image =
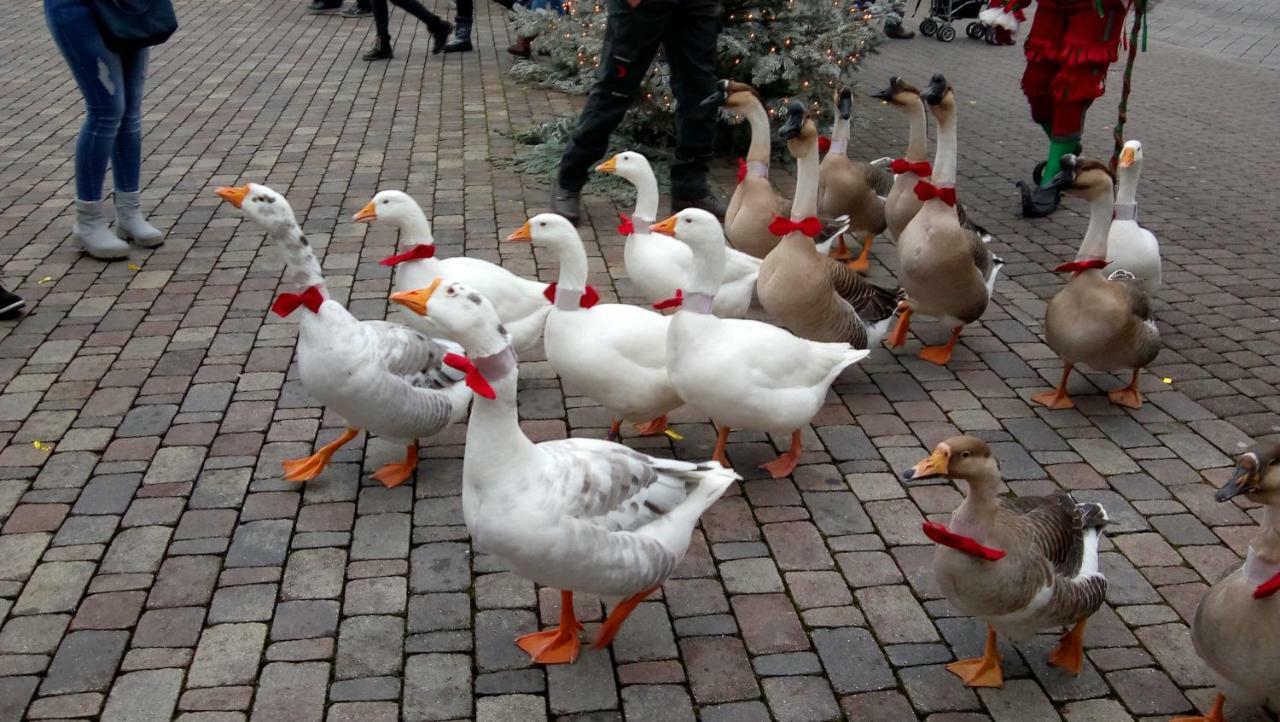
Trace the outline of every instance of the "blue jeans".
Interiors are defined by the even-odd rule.
[[[74,76],[85,103],[86,117],[77,142],[75,166],[77,199],[88,201],[101,201],[107,166],[112,166],[114,186],[117,191],[138,192],[141,160],[141,109],[147,65],[148,52],[146,48],[121,54],[107,49],[93,16],[88,0],[44,0],[45,17],[53,38]]]

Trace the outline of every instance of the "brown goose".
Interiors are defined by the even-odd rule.
[[[1090,202],[1090,221],[1076,260],[1058,267],[1056,271],[1073,273],[1072,277],[1046,307],[1045,328],[1046,343],[1064,360],[1064,370],[1057,389],[1032,396],[1033,401],[1053,409],[1073,408],[1074,404],[1066,390],[1067,380],[1075,364],[1086,364],[1100,371],[1133,370],[1130,385],[1107,394],[1113,403],[1132,408],[1140,408],[1142,401],[1138,386],[1138,373],[1156,358],[1160,349],[1160,337],[1152,315],[1149,299],[1138,279],[1123,270],[1105,276],[1108,236],[1114,208],[1113,180],[1106,164],[1069,155],[1063,157],[1063,168],[1073,180],[1066,192],[1083,197]]]
[[[1067,493],[1036,497],[997,496],[1002,476],[988,444],[971,436],[957,436],[940,443],[929,457],[901,475],[908,481],[942,476],[967,481],[968,492],[947,526],[926,521],[924,533],[937,544],[933,569],[946,598],[959,609],[988,623],[989,629],[983,657],[950,663],[948,669],[962,678],[967,686],[1002,687],[1003,677],[996,639],[997,632],[1018,641],[1050,628],[1073,625],[1049,658],[1050,663],[1077,675],[1082,668],[1084,623],[1104,602],[1107,584],[1098,567],[1098,544],[1108,516],[1100,504],[1079,504]]]
[[[979,233],[962,226],[956,207],[956,103],[953,89],[942,74],[935,74],[923,96],[938,122],[938,141],[931,179],[917,181],[913,191],[925,204],[898,237],[899,280],[907,296],[905,307],[890,339],[890,346],[897,347],[904,345],[912,314],[917,313],[941,319],[953,328],[946,345],[922,348],[920,358],[941,365],[946,364],[964,326],[978,320],[984,313],[993,291],[997,274],[1003,262],[991,254]]]
[[[831,135],[830,147],[820,165],[818,213],[827,217],[848,216],[850,220],[849,234],[861,240],[861,252],[848,266],[861,273],[869,269],[869,254],[872,240],[886,229],[885,205],[881,196],[889,192],[893,177],[863,161],[855,161],[847,155],[852,111],[852,90],[840,86],[835,95],[836,116]],[[850,254],[845,242],[845,234],[841,234],[832,257],[841,260],[849,260]]]
[[[1219,692],[1209,713],[1205,716],[1182,718],[1173,722],[1225,722],[1223,711],[1226,695],[1234,702],[1246,705],[1268,705],[1280,712],[1280,444],[1275,441],[1256,445],[1238,457],[1235,473],[1215,497],[1222,503],[1242,494],[1252,502],[1264,505],[1262,525],[1250,543],[1245,563],[1213,586],[1199,604],[1192,627],[1192,637],[1197,652],[1217,678]]]
[[[818,138],[816,128],[799,102],[788,107],[788,118],[779,131],[797,162],[796,192],[789,220],[778,216],[771,225],[783,238],[764,260],[757,281],[757,293],[763,307],[777,321],[798,336],[815,341],[848,343],[859,349],[867,349],[880,340],[888,329],[901,292],[872,285],[843,263],[831,259],[816,248],[812,239],[825,231],[816,215],[819,179]]]

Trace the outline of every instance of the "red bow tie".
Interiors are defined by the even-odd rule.
[[[1080,261],[1074,261],[1062,264],[1054,269],[1054,273],[1081,273],[1088,270],[1104,268],[1108,263],[1105,259],[1091,259]]]
[[[618,212],[618,217],[620,222],[617,228],[618,233],[625,236],[631,235],[634,231],[634,226],[630,217],[621,212]]]
[[[810,238],[815,238],[822,230],[822,222],[816,217],[808,217],[797,222],[781,216],[776,216],[767,228],[773,235],[781,237],[797,231]]]
[[[598,303],[600,299],[598,292],[591,286],[587,285],[579,301],[580,308],[589,309]],[[557,283],[554,282],[549,284],[544,291],[544,295],[551,303],[555,303]]]
[[[409,251],[382,259],[379,263],[383,266],[392,267],[400,263],[415,260],[434,258],[435,252],[435,246],[427,244],[419,244],[410,249]]]
[[[465,379],[466,384],[478,395],[491,400],[496,398],[496,394],[492,387],[467,356],[451,353],[444,356],[443,363],[466,374]]]
[[[984,546],[970,537],[962,536],[951,531],[945,526],[936,522],[926,521],[923,525],[923,531],[928,538],[936,543],[958,550],[973,557],[989,561],[997,561],[1007,555],[1004,551]]]
[[[738,158],[737,179],[737,183],[740,184],[744,180],[748,173],[748,168],[747,161],[743,158]]]
[[[681,306],[683,302],[683,293],[682,289],[677,289],[673,297],[651,304],[655,310],[664,310],[670,308],[675,308]]]
[[[824,153],[828,152],[831,146],[831,141],[829,137],[825,136],[820,136],[818,140],[818,146],[820,153]]]
[[[277,297],[271,307],[272,311],[282,318],[287,317],[300,306],[304,306],[313,313],[317,313],[325,299],[318,286],[310,286],[301,293],[284,293]]]
[[[892,173],[897,174],[912,173],[920,177],[929,177],[932,173],[932,166],[928,161],[912,162],[902,158],[892,160],[890,167]]]
[[[955,206],[957,198],[955,188],[953,187],[944,187],[940,188],[926,181],[921,180],[914,186],[914,191],[919,200],[926,201],[936,198],[941,200],[949,206]]]
[[[1258,586],[1253,593],[1254,599],[1260,599],[1269,597],[1280,591],[1280,572],[1268,581]]]

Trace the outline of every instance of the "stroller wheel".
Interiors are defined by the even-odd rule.
[[[947,25],[942,25],[937,30],[937,39],[942,42],[950,42],[955,39],[956,33],[954,27]]]
[[[933,18],[929,17],[920,22],[919,29],[922,35],[927,36],[933,36],[939,27],[937,22]]]
[[[980,23],[975,21],[967,24],[966,29],[966,35],[971,39],[977,39],[981,38],[985,31],[985,27]]]

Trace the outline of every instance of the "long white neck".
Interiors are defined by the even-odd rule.
[[[956,182],[957,148],[957,140],[955,114],[953,110],[949,112],[943,112],[938,119],[938,135],[935,160],[933,166],[933,183],[938,186],[954,186]]]
[[[1140,177],[1140,164],[1136,162],[1128,168],[1121,168],[1117,170],[1118,184],[1116,203],[1128,205],[1136,204],[1137,189]]]
[[[476,394],[473,400],[467,429],[464,452],[464,465],[474,464],[482,469],[483,473],[467,475],[469,481],[478,480],[482,486],[488,470],[526,466],[525,460],[534,450],[535,446],[524,433],[520,426],[517,411],[518,371],[514,368],[502,378],[485,377],[495,392],[495,399],[488,399]]]
[[[416,206],[399,222],[399,235],[400,243],[409,247],[421,244],[434,245],[434,239],[431,226],[423,210]]]
[[[291,222],[282,232],[273,232],[272,237],[279,246],[285,262],[285,282],[301,287],[318,286],[325,291],[324,280],[320,264],[310,244],[304,236],[301,229],[295,222]]]
[[[558,244],[558,252],[559,272],[557,282],[560,288],[582,289],[586,287],[589,274],[588,259],[584,246],[580,239],[568,239]]]
[[[657,216],[659,200],[658,183],[651,167],[646,164],[644,168],[634,177],[626,178],[636,187],[636,202],[632,220],[641,219],[645,224],[637,220],[634,224],[636,231],[641,235],[648,234],[648,225],[657,220]]]
[[[1082,243],[1077,256],[1077,260],[1102,259],[1107,258],[1108,244],[1108,238],[1114,207],[1114,202],[1110,192],[1100,192],[1090,202],[1090,220]]]
[[[843,118],[837,113],[832,129],[830,154],[847,155],[847,149],[851,131],[851,118]]]
[[[979,542],[984,542],[993,525],[998,507],[998,503],[995,491],[998,480],[988,479],[983,483],[968,482],[968,491],[963,502],[953,514],[949,529],[955,533],[972,538]]]
[[[697,293],[713,296],[718,292],[723,281],[727,253],[725,244],[722,237],[719,244],[708,242],[689,244],[692,251],[692,261],[686,293]]]
[[[917,96],[914,103],[907,107],[905,111],[909,121],[909,138],[905,158],[912,162],[926,161],[927,145],[926,131],[927,125],[927,115],[924,101]]]
[[[742,111],[749,125],[751,133],[750,144],[747,155],[747,160],[768,164],[771,156],[770,124],[768,114],[764,107],[758,100],[753,98]]]
[[[820,163],[818,158],[816,138],[806,143],[805,151],[797,158],[797,175],[795,193],[792,210],[792,219],[797,221],[817,215],[817,206],[820,172]]]

